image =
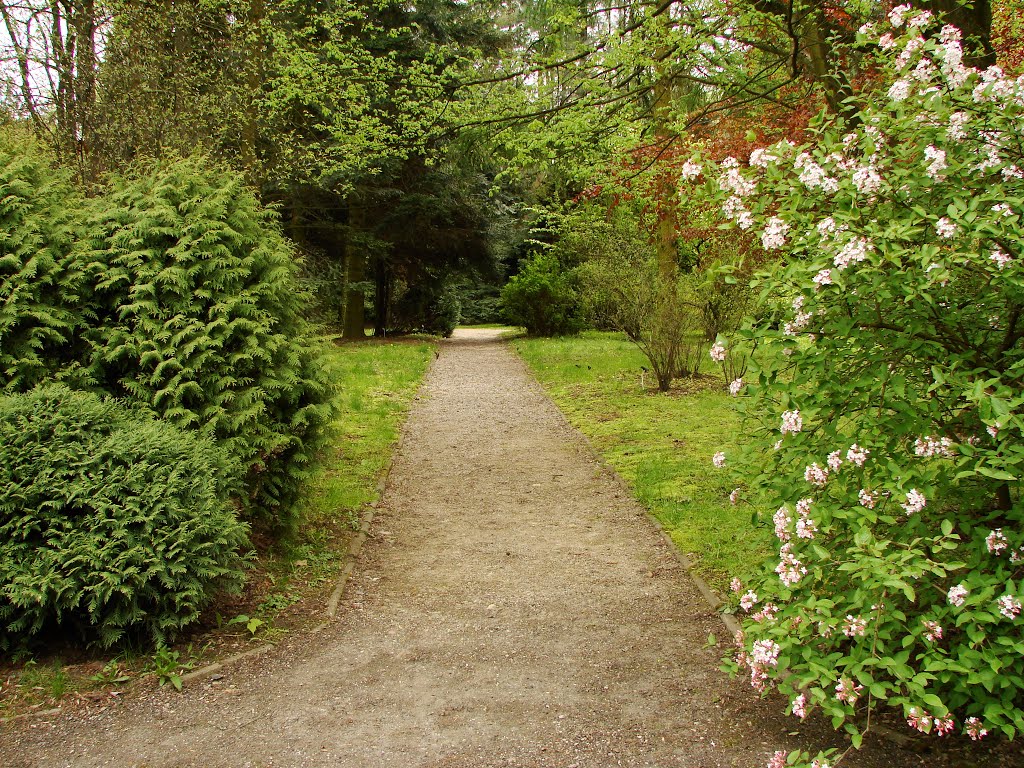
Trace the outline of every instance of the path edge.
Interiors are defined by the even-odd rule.
[[[692,560],[680,549],[663,524],[636,496],[635,490],[606,459],[602,456],[588,436],[572,424],[568,417],[552,398],[526,362],[511,345],[512,337],[501,337],[500,341],[520,363],[534,384],[554,407],[563,425],[576,437],[576,441],[610,479],[631,499],[643,510],[644,515],[657,531],[670,549],[711,610],[720,619],[732,638],[742,629],[733,615],[721,611],[724,601],[695,570]]]
[[[324,611],[325,619],[307,631],[313,634],[322,631],[336,618],[339,605],[349,579],[354,571],[357,560],[367,539],[378,508],[383,501],[396,462],[406,441],[409,421],[416,402],[421,399],[424,388],[440,356],[439,341],[434,348],[434,355],[411,399],[397,438],[393,444],[389,459],[377,482],[377,500],[366,505],[358,531],[351,541],[345,555],[345,564],[336,579],[334,588],[326,603]],[[261,655],[277,646],[271,643],[233,655],[181,676],[182,684],[194,683],[220,671],[226,667],[248,658]]]

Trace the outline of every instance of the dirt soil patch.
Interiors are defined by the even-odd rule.
[[[727,634],[643,511],[604,470],[493,330],[461,331],[441,349],[413,412],[382,503],[336,619],[318,631],[291,635],[273,650],[184,688],[132,692],[118,701],[0,725],[0,763],[7,768],[106,766],[236,768],[291,766],[484,768],[502,766],[555,768],[763,766],[773,750],[842,742],[829,729],[785,717],[779,700],[759,701],[742,681],[731,681],[718,669],[722,648],[708,647],[709,634]],[[917,754],[880,741],[848,761],[849,766],[998,765],[999,755]]]

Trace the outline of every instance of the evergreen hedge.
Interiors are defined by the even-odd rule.
[[[225,447],[238,466],[235,489],[247,518],[273,529],[291,525],[295,501],[333,418],[333,388],[323,349],[302,314],[308,301],[299,286],[295,255],[273,217],[235,175],[200,158],[171,161],[110,181],[106,193],[85,201],[62,174],[51,169],[46,157],[19,142],[0,147],[0,393],[24,392],[43,382],[56,380],[132,402],[181,427],[197,430]]]
[[[82,206],[66,175],[53,169],[44,155],[25,143],[0,143],[0,392],[24,391],[60,372],[66,377],[73,373],[82,352],[79,335],[83,325],[85,275],[76,257],[75,244],[78,235],[78,223],[71,214]]]
[[[237,590],[241,585],[243,561],[237,552],[246,545],[246,526],[239,522],[228,501],[229,458],[210,441],[91,394],[73,391],[62,385],[48,385],[27,393],[0,398],[0,649],[6,650],[56,625],[106,648],[132,632],[160,643],[197,618],[200,610],[219,589]]]
[[[200,157],[165,163],[131,177],[112,179],[108,193],[93,204],[88,224],[95,321],[87,336],[92,346],[89,368],[94,383],[106,392],[143,404],[178,426],[199,430],[227,448],[242,469],[241,491],[253,519],[273,525],[288,525],[301,485],[333,419],[333,388],[325,354],[302,314],[307,298],[299,286],[295,255],[274,219],[236,175]]]

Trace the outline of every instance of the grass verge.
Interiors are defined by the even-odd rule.
[[[752,525],[750,506],[732,506],[727,498],[731,489],[710,461],[713,453],[728,449],[740,426],[720,374],[710,369],[699,379],[677,380],[669,393],[659,393],[652,375],[643,371],[648,362],[638,350],[620,334],[589,332],[578,337],[551,339],[514,339],[512,344],[574,426],[588,436],[597,451],[631,485],[637,498],[659,519],[679,548],[691,557],[698,572],[719,592],[724,592],[732,575],[757,565],[770,551],[771,531]]]
[[[332,352],[341,408],[335,427],[336,437],[308,488],[294,537],[286,543],[257,542],[257,553],[242,596],[221,599],[207,610],[201,623],[172,648],[150,649],[126,646],[113,654],[87,651],[56,639],[34,657],[0,662],[0,718],[40,711],[73,700],[84,703],[99,703],[135,684],[170,684],[178,687],[183,673],[252,646],[277,640],[286,634],[321,622],[325,605],[366,505],[378,501],[379,481],[389,464],[407,411],[432,358],[435,344],[428,338],[409,337],[387,342],[368,341],[334,345]]]

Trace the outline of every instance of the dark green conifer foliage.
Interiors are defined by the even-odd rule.
[[[75,256],[76,222],[72,216],[80,206],[80,200],[65,174],[53,170],[44,154],[23,142],[12,143],[0,136],[0,392],[24,391],[59,372],[66,378],[75,372],[75,354],[82,351],[77,341],[82,325],[84,274]]]
[[[89,393],[73,391],[62,385],[47,385],[27,393],[0,398],[0,650],[6,650],[54,625],[107,648],[130,632],[160,643],[194,620],[218,589],[239,589],[243,564],[238,551],[247,544],[246,528],[231,509],[225,477],[231,477],[227,455],[208,440]]]
[[[226,447],[242,469],[242,491],[251,519],[276,527],[287,525],[305,473],[320,447],[333,414],[331,380],[323,351],[301,314],[306,298],[299,288],[294,253],[281,233],[272,212],[264,209],[237,176],[204,159],[185,159],[164,163],[132,177],[112,180],[109,193],[95,203],[89,223],[96,323],[87,336],[93,347],[89,370],[95,383],[105,391],[145,405],[177,425],[202,432]]]

